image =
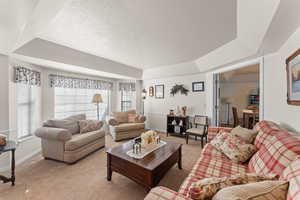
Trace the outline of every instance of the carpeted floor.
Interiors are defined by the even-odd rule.
[[[0,200],[88,200],[142,200],[147,193],[144,188],[127,178],[116,173],[113,174],[111,183],[106,180],[106,149],[121,144],[113,142],[110,136],[106,136],[106,147],[92,154],[84,159],[73,165],[69,165],[62,163],[43,159],[41,155],[36,156],[22,165],[17,167],[16,175],[17,181],[15,186],[11,188],[10,184],[4,184],[0,183]],[[188,145],[185,144],[185,139],[170,136],[164,140],[176,141],[183,144],[183,170],[179,170],[176,165],[168,172],[158,185],[166,186],[177,191],[180,185],[191,169],[196,161],[199,157],[201,151],[200,142],[191,139]]]

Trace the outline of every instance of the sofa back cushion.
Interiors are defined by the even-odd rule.
[[[296,200],[300,199],[300,157],[298,156],[294,161],[290,163],[283,172],[280,177],[280,181],[281,180],[289,181],[289,187],[288,191],[287,200]]]
[[[63,119],[65,120],[72,120],[77,121],[82,120],[86,120],[86,114],[76,114],[78,115],[73,115],[66,118]]]
[[[255,145],[257,149],[259,149],[263,146],[264,146],[269,143],[272,139],[274,134],[274,131],[279,130],[280,130],[280,126],[275,123],[270,121],[266,121],[266,120],[260,122],[255,125],[254,130],[258,131],[258,133],[254,141],[254,145]]]
[[[300,153],[300,136],[294,135],[282,130],[273,131],[274,135],[273,139],[267,144],[262,146],[259,150],[251,159],[248,165],[249,171],[264,175],[269,173],[273,173],[279,175],[283,172],[283,171]]]
[[[112,115],[117,122],[120,123],[128,123],[128,114],[136,114],[136,111],[134,110],[129,110],[125,112],[113,112]]]
[[[80,132],[81,134],[84,133],[100,130],[103,125],[103,122],[98,120],[80,120],[79,122]]]
[[[64,120],[52,119],[44,122],[43,125],[45,127],[51,127],[64,129],[68,130],[71,134],[74,134],[79,133],[79,126],[78,121],[70,120]]]

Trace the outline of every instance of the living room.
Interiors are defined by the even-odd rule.
[[[276,197],[265,197],[271,199],[300,199],[299,173],[294,172],[300,167],[298,156],[300,152],[296,146],[300,143],[299,107],[298,70],[300,34],[299,8],[300,3],[296,1],[251,1],[231,0],[227,2],[211,1],[188,2],[178,1],[145,1],[133,2],[68,0],[64,1],[31,0],[27,1],[5,0],[0,3],[0,66],[0,111],[0,143],[6,141],[0,148],[0,199],[148,199],[221,199],[222,194],[233,194],[234,184],[214,190],[213,195],[209,192],[205,194],[201,190],[210,189],[205,181],[227,181],[226,177],[241,174],[244,182],[237,185],[247,192],[247,184],[258,184],[257,192],[268,187],[262,183],[267,182],[271,192],[277,192],[276,187],[283,191]],[[259,69],[258,89],[254,93],[259,96],[259,119],[252,118],[253,130],[239,129],[230,121],[223,130],[216,116],[216,88],[215,75],[256,65]],[[240,146],[247,146],[246,152],[252,152],[251,157],[238,162],[220,149],[216,140],[225,135],[234,138]],[[256,138],[246,144],[240,139],[254,130]],[[286,160],[276,154],[276,150],[291,152]],[[149,152],[145,153],[145,141],[151,141]],[[265,149],[273,153],[276,158],[268,157]],[[227,116],[227,109],[220,111],[222,116]],[[246,197],[239,199],[259,199],[263,197]],[[220,169],[212,164],[221,165],[225,169]],[[277,160],[280,166],[269,161]],[[226,199],[238,199],[236,195]],[[244,131],[244,136],[236,131]]]

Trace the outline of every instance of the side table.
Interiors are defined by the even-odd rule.
[[[8,178],[4,176],[0,175],[0,181],[3,181],[3,183],[11,182],[12,186],[16,185],[15,184],[15,157],[16,143],[13,141],[7,141],[7,142],[6,146],[4,146],[0,147],[0,156],[3,153],[12,151],[10,152],[12,153],[11,162],[11,176],[12,177]]]

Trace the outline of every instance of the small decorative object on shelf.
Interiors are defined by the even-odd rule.
[[[181,120],[180,119],[179,126],[183,126],[183,121]]]
[[[185,116],[186,116],[187,108],[187,106],[183,106],[182,109],[182,115]]]
[[[0,148],[2,146],[6,146],[7,142],[6,143],[7,139],[6,136],[2,134],[0,134]]]
[[[174,110],[171,109],[169,113],[169,115],[174,115],[174,113],[175,115]]]
[[[176,134],[180,134],[180,125],[176,125],[175,127],[174,125],[174,131]]]
[[[172,125],[177,125],[176,120],[173,120],[172,123]]]

